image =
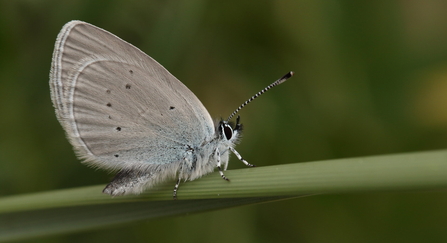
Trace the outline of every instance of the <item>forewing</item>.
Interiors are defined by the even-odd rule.
[[[199,145],[206,139],[211,137],[214,132],[213,122],[207,110],[193,93],[162,66],[137,48],[105,30],[80,21],[72,21],[65,25],[58,36],[53,57],[50,85],[52,97],[57,116],[72,144],[87,162],[98,167],[110,169],[143,169],[149,165],[173,163],[184,159],[184,152],[191,146]]]

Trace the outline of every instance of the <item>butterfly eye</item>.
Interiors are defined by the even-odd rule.
[[[224,124],[223,127],[223,133],[224,133],[226,138],[228,139],[226,140],[230,140],[231,139],[233,134],[233,130],[230,125],[226,124]]]

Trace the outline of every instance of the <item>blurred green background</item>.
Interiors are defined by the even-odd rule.
[[[245,128],[244,139],[237,149],[250,162],[260,166],[359,156],[439,149],[446,148],[447,142],[447,1],[250,1],[207,1],[203,0],[159,1],[115,0],[111,1],[0,0],[0,195],[4,196],[107,183],[112,176],[104,172],[88,168],[79,162],[56,119],[50,98],[48,79],[54,42],[61,27],[71,19],[83,20],[108,30],[138,47],[161,63],[194,92],[215,118],[226,117],[246,99],[290,70],[295,71],[295,76],[251,104],[240,113]],[[403,192],[318,196],[136,223],[86,232],[36,239],[29,242],[214,242],[447,242],[447,192]],[[232,158],[229,169],[244,168],[243,164]]]

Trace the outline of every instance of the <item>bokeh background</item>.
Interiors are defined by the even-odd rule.
[[[294,77],[246,107],[240,114],[245,127],[244,139],[237,149],[250,162],[260,166],[360,156],[440,149],[447,147],[447,1],[438,0],[362,1],[304,1],[250,1],[246,0],[214,1],[199,0],[159,1],[117,0],[110,1],[0,0],[0,195],[4,196],[107,183],[112,175],[91,169],[79,163],[55,117],[50,98],[48,79],[53,48],[56,37],[63,24],[74,19],[86,21],[110,31],[138,47],[160,62],[195,93],[215,118],[226,117],[246,99],[290,70],[296,71]],[[447,242],[447,192],[390,192],[317,196],[136,223],[85,232],[42,238],[24,242],[334,242]],[[243,164],[233,158],[228,169],[243,168]]]

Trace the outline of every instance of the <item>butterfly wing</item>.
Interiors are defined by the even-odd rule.
[[[58,119],[66,131],[70,141],[77,151],[79,156],[85,159],[86,163],[102,168],[115,170],[150,169],[152,165],[161,165],[178,162],[184,160],[183,152],[190,146],[199,145],[214,134],[214,126],[211,117],[199,99],[184,85],[157,62],[137,48],[107,31],[81,21],[71,21],[64,26],[58,36],[53,57],[50,81],[51,95]]]

